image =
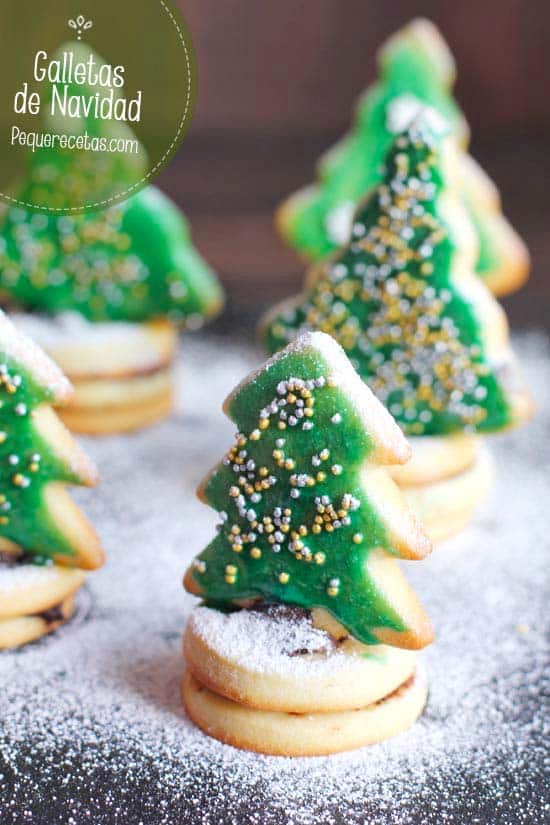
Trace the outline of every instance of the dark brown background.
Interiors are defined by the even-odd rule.
[[[550,307],[550,280],[546,272],[550,251],[550,234],[545,231],[550,215],[546,194],[550,179],[550,3],[542,0],[447,0],[420,2],[405,0],[178,0],[194,40],[199,68],[199,92],[194,124],[171,168],[161,177],[161,185],[178,201],[191,219],[196,243],[220,273],[229,294],[227,321],[238,324],[238,317],[257,315],[261,306],[296,289],[302,279],[303,265],[280,241],[271,226],[272,211],[281,198],[312,178],[316,157],[347,128],[355,98],[375,74],[374,52],[385,37],[415,15],[426,15],[438,24],[453,50],[458,66],[457,96],[472,127],[472,150],[501,187],[506,212],[530,245],[534,270],[527,288],[504,302],[515,324],[547,323]]]

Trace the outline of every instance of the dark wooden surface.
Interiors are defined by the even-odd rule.
[[[248,130],[303,134],[315,134],[338,129],[346,122],[352,98],[374,74],[374,53],[386,37],[414,16],[427,16],[441,28],[455,55],[459,69],[457,92],[465,107],[475,132],[489,137],[495,134],[532,134],[550,126],[547,90],[550,83],[550,63],[544,58],[550,38],[550,4],[545,0],[386,0],[201,0],[178,0],[194,39],[200,70],[200,87],[195,127],[201,132],[208,130],[240,131]]]

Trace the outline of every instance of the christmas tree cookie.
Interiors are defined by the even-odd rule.
[[[0,472],[2,479],[0,502],[0,648],[15,647],[37,638],[54,629],[72,615],[74,595],[84,582],[85,571],[99,567],[103,561],[103,552],[95,531],[67,493],[66,484],[92,485],[98,480],[96,470],[51,409],[51,405],[64,404],[70,399],[71,386],[56,365],[27,338],[19,333],[4,314],[0,313]]]
[[[446,132],[435,131],[430,118],[420,116],[394,140],[386,158],[381,182],[355,211],[351,240],[332,257],[309,270],[304,293],[274,308],[263,322],[262,337],[268,351],[275,352],[304,331],[318,329],[331,334],[342,345],[359,374],[391,412],[406,434],[413,437],[413,457],[410,465],[395,470],[394,477],[407,488],[432,538],[440,538],[464,525],[490,479],[486,454],[480,454],[475,434],[499,431],[517,423],[529,414],[529,401],[518,385],[504,313],[479,279],[473,276],[476,245],[472,228],[456,190],[457,148]]]
[[[85,432],[106,432],[136,428],[166,415],[172,407],[171,365],[175,354],[177,326],[195,328],[219,311],[224,297],[215,275],[192,245],[188,224],[176,205],[152,185],[114,206],[109,200],[109,181],[121,182],[135,176],[135,164],[143,161],[133,153],[106,153],[104,166],[90,165],[89,152],[42,148],[30,157],[26,176],[16,194],[19,202],[38,201],[48,213],[32,213],[16,205],[3,209],[0,219],[0,292],[5,303],[33,314],[29,322],[24,315],[15,321],[34,334],[75,385],[75,400],[62,414],[72,429]],[[128,126],[86,118],[81,127],[88,135],[109,138],[132,135]],[[89,201],[104,205],[96,211],[65,215],[57,213],[71,203],[74,191],[86,191]],[[93,53],[83,44],[75,44],[82,60]],[[79,87],[79,94],[93,94],[93,90]]]
[[[528,275],[529,263],[525,246],[503,215],[497,188],[466,151],[468,140],[468,127],[452,96],[455,73],[454,61],[445,42],[435,27],[428,20],[416,19],[407,25],[388,40],[379,53],[379,79],[360,99],[354,124],[350,132],[320,160],[317,183],[299,191],[286,200],[279,209],[277,222],[284,239],[309,259],[318,260],[347,241],[355,207],[371,188],[380,182],[380,170],[392,140],[423,107],[427,107],[434,122],[445,120],[461,150],[458,161],[461,196],[475,229],[478,245],[474,270],[495,294],[502,295],[518,289]]]
[[[413,652],[433,640],[431,624],[405,579],[396,559],[422,559],[431,546],[384,466],[406,462],[411,450],[396,423],[357,375],[342,350],[331,337],[319,332],[304,334],[243,381],[228,398],[223,408],[239,429],[233,446],[200,486],[199,496],[220,513],[218,533],[186,572],[185,588],[206,602],[194,610],[185,633],[184,646],[187,668],[182,694],[192,719],[209,734],[236,746],[273,754],[310,755],[345,750],[392,736],[410,725],[423,709],[427,687]]]

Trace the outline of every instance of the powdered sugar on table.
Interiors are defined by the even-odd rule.
[[[91,577],[77,620],[52,637],[19,652],[0,655],[0,823],[128,825],[232,825],[402,823],[542,823],[547,815],[544,780],[544,624],[547,619],[548,475],[550,464],[550,364],[547,340],[534,334],[515,342],[538,407],[533,424],[492,440],[500,475],[492,496],[469,531],[437,549],[425,563],[407,565],[407,574],[433,618],[439,640],[422,655],[430,678],[431,695],[423,718],[405,735],[376,747],[328,758],[291,760],[244,753],[209,739],[186,719],[178,694],[182,670],[181,632],[194,600],[183,592],[180,579],[190,558],[212,538],[217,514],[194,499],[194,487],[230,445],[234,428],[219,409],[230,389],[262,358],[254,349],[205,336],[185,341],[181,361],[180,410],[170,421],[134,435],[85,441],[100,468],[103,484],[95,491],[75,492],[102,534],[109,561],[106,567]]]

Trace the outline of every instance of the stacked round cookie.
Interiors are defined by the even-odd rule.
[[[85,581],[87,572],[102,566],[103,552],[99,538],[90,522],[73,501],[64,484],[57,481],[49,481],[44,487],[40,509],[42,519],[35,528],[36,545],[40,546],[52,528],[59,543],[58,549],[53,545],[51,555],[28,549],[6,537],[0,536],[0,650],[18,647],[35,640],[53,631],[72,618],[75,608],[75,597]],[[94,486],[98,480],[96,469],[72,439],[69,433],[50,409],[42,407],[34,412],[34,424],[46,444],[55,445],[58,459],[72,467],[75,482],[87,486]],[[7,496],[0,496],[0,510],[17,515],[17,506],[4,511],[5,504],[11,499]],[[28,511],[26,518],[30,524],[34,515]]]
[[[403,492],[407,501],[418,517],[432,541],[440,541],[460,531],[468,524],[476,507],[482,503],[490,488],[493,476],[493,463],[489,451],[478,437],[465,434],[457,434],[446,437],[411,437],[412,458],[406,465],[388,467],[390,473]]]
[[[85,575],[83,569],[64,567],[59,565],[41,566],[28,562],[20,561],[13,551],[2,549],[0,553],[0,649],[17,647],[37,639],[54,630],[72,617],[74,610],[74,601],[76,593],[84,583]]]
[[[82,433],[101,434],[133,430],[163,418],[170,413],[173,403],[172,367],[177,345],[177,331],[166,319],[144,323],[110,322],[91,323],[77,313],[68,312],[54,316],[18,314],[11,317],[17,327],[32,337],[60,367],[70,380],[75,391],[70,405],[59,409],[59,415],[71,430]]]
[[[44,492],[47,519],[51,519],[60,538],[71,551],[66,553],[59,552],[52,557],[35,555],[8,539],[0,536],[0,650],[18,647],[48,634],[73,617],[75,606],[75,597],[85,581],[87,572],[102,566],[103,553],[100,541],[92,525],[75,504],[64,486],[56,482],[50,482]],[[95,469],[80,462],[78,483],[90,485],[97,483]],[[76,452],[72,457],[78,461],[80,457]]]
[[[183,699],[193,721],[207,733],[233,746],[275,755],[298,756],[320,755],[352,749],[384,740],[401,732],[411,725],[421,713],[427,697],[427,684],[413,651],[381,645],[366,646],[352,639],[340,625],[323,621],[327,614],[321,610],[310,611],[279,604],[261,605],[227,614],[204,606],[195,607],[188,622],[184,638],[184,652],[187,668],[183,683]],[[333,635],[320,627],[325,624],[331,627]]]
[[[416,668],[414,652],[433,642],[432,625],[396,560],[422,560],[431,550],[431,543],[386,470],[387,465],[406,462],[411,450],[399,427],[354,370],[341,347],[326,333],[305,333],[240,382],[224,402],[224,410],[238,428],[234,444],[199,486],[199,497],[217,510],[221,520],[214,538],[186,569],[184,588],[219,608],[199,607],[193,612],[184,636],[184,652],[188,667],[182,694],[191,718],[210,736],[243,748],[278,755],[322,755],[379,742],[407,728],[419,715],[426,700],[426,682]]]

